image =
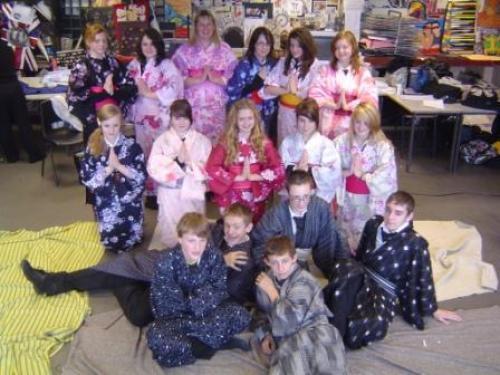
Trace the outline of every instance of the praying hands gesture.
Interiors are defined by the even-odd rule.
[[[109,155],[108,160],[108,165],[105,170],[106,170],[107,175],[109,175],[115,171],[119,172],[125,176],[127,177],[131,177],[131,173],[127,167],[120,163],[118,157],[115,152],[113,147],[110,147]]]
[[[296,71],[289,73],[288,84],[288,89],[289,93],[293,94],[297,94],[298,90],[298,76],[300,74]]]
[[[113,80],[113,76],[114,75],[110,74],[106,77],[103,87],[103,89],[111,96],[113,96],[114,92]]]
[[[300,159],[297,164],[295,168],[297,170],[302,170],[307,172],[309,168],[308,154],[308,150],[304,150]]]
[[[227,266],[237,271],[241,271],[241,267],[240,269],[239,266],[243,266],[247,263],[248,259],[248,258],[247,254],[243,251],[232,251],[224,255],[224,260]]]
[[[271,302],[272,303],[278,299],[279,299],[279,294],[272,280],[266,273],[262,272],[257,276],[256,281],[256,285],[265,292],[268,296]]]
[[[143,78],[139,77],[135,79],[135,82],[137,86],[139,95],[142,96],[150,98],[157,98],[157,97],[156,93],[151,90],[147,85]]]
[[[339,108],[340,108],[345,111],[348,111],[349,109],[347,105],[346,96],[345,97],[345,92],[342,88],[340,95],[339,103],[338,104]]]
[[[180,162],[185,164],[188,165],[192,162],[191,161],[190,155],[185,142],[183,142],[181,148],[177,157],[179,161]]]
[[[224,78],[220,72],[213,69],[214,68],[209,68],[207,75],[208,76],[208,80],[218,85],[226,85]]]
[[[244,159],[243,169],[241,174],[235,177],[235,181],[237,182],[248,181],[262,181],[263,177],[258,174],[255,174],[251,173],[250,164],[250,157],[246,156]]]
[[[446,325],[453,321],[462,321],[462,318],[455,312],[447,310],[441,309],[437,309],[433,314],[433,318],[437,320]]]
[[[352,169],[352,174],[359,178],[362,178],[363,174],[364,174],[362,166],[362,160],[360,156],[361,155],[356,154],[353,156]]]
[[[258,74],[262,80],[265,80],[267,76],[268,72],[268,67],[266,66],[262,66],[259,68],[259,72]]]

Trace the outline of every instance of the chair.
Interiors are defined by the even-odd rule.
[[[54,158],[54,150],[58,148],[64,148],[68,154],[70,149],[76,146],[83,146],[83,134],[80,132],[73,129],[65,122],[60,120],[60,119],[54,112],[51,101],[42,101],[40,105],[40,113],[42,129],[42,135],[47,147],[47,155],[50,155],[51,162],[55,178],[56,186],[59,186],[59,178]],[[41,167],[41,176],[44,177],[45,163],[45,159],[43,159]]]

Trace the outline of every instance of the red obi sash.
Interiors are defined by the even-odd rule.
[[[369,188],[365,181],[357,177],[353,174],[352,174],[346,178],[346,191],[355,194],[369,194],[370,192]]]

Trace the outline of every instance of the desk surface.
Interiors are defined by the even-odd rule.
[[[500,61],[493,61],[476,59],[474,60],[468,59],[462,56],[440,54],[436,56],[419,56],[412,58],[412,65],[420,65],[426,60],[430,59],[434,59],[438,61],[445,62],[451,66],[478,66],[491,67],[500,66]],[[373,67],[378,69],[382,68],[386,68],[389,64],[396,56],[365,56],[364,60],[371,63]]]
[[[465,106],[459,103],[448,104],[444,104],[444,108],[437,108],[423,105],[423,100],[408,100],[392,94],[385,95],[399,105],[407,112],[413,115],[451,115],[455,114],[466,115],[495,115],[497,111]]]

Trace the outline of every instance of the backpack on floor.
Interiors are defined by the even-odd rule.
[[[497,155],[495,151],[491,145],[484,141],[476,139],[468,142],[460,146],[460,154],[464,161],[470,164],[478,165],[486,162],[491,159],[495,158]]]

